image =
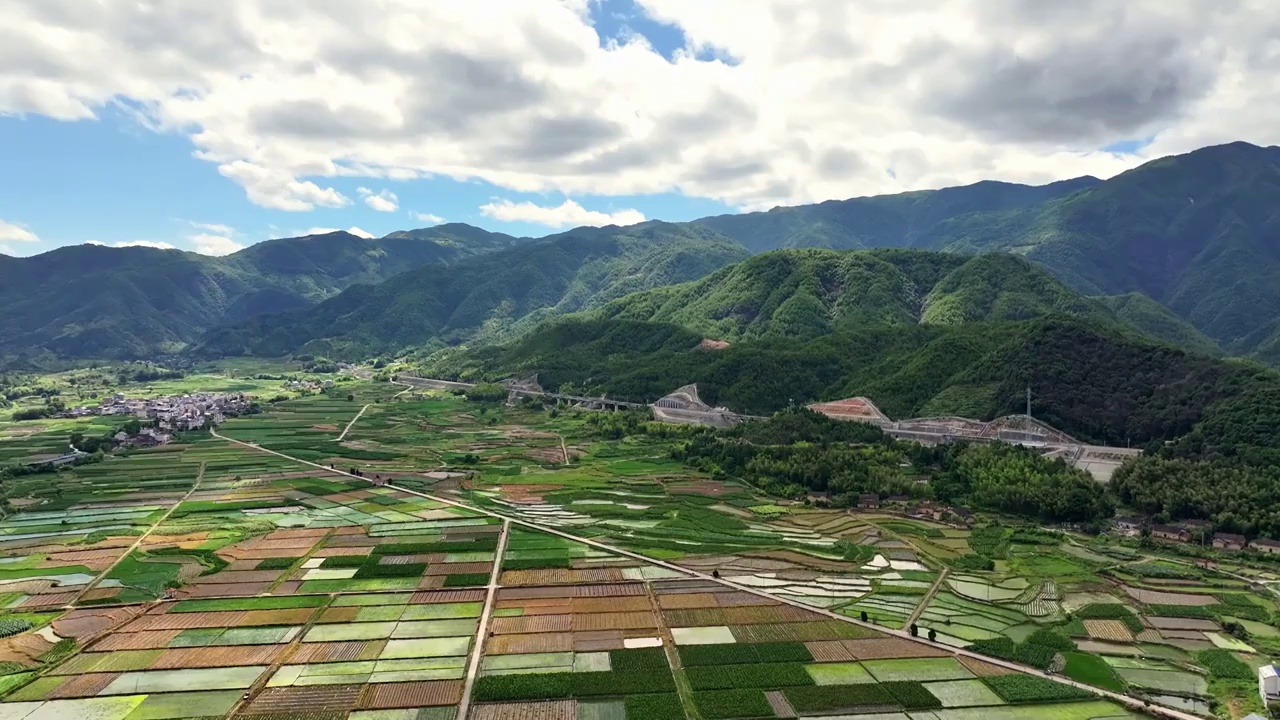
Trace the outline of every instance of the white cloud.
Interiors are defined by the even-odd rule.
[[[18,255],[18,251],[15,249],[7,245],[0,244],[0,254],[12,256]]]
[[[677,192],[752,208],[994,179],[1039,182],[1084,174],[1108,177],[1148,158],[1230,140],[1280,144],[1280,15],[1269,0],[1142,0],[1057,3],[1031,0],[635,0],[645,15],[683,30],[691,46],[668,61],[636,34],[602,43],[585,12],[591,0],[379,0],[373,12],[363,3],[266,0],[152,3],[10,0],[0,5],[0,114],[37,114],[67,120],[90,118],[121,98],[141,108],[149,128],[188,135],[198,152],[263,207],[294,211],[350,204],[327,177],[479,179],[516,192],[606,195]],[[1109,142],[1154,137],[1137,156],[1101,152]]]
[[[39,242],[40,238],[34,233],[22,226],[4,221],[0,218],[0,241],[11,242]]]
[[[166,242],[139,240],[121,241],[113,243],[112,246],[117,248],[136,247],[142,247],[166,250],[173,250],[178,249],[173,245]]]
[[[318,235],[341,231],[337,228],[325,227],[312,227],[300,233],[301,236]],[[366,239],[372,239],[377,236],[353,225],[344,232]]]
[[[543,225],[554,228],[582,226],[630,225],[645,221],[645,216],[639,210],[626,209],[608,213],[587,210],[573,200],[566,200],[558,206],[540,206],[530,202],[515,203],[505,198],[484,205],[479,208],[483,215],[505,222],[525,222]]]
[[[310,181],[299,181],[289,172],[271,169],[241,160],[237,160],[218,166],[219,173],[242,185],[250,201],[263,207],[287,211],[308,211],[318,206],[334,208],[350,204],[350,200],[333,188],[322,188]]]
[[[434,225],[440,224],[445,221],[443,217],[430,213],[422,213],[414,212],[410,215],[418,221]]]
[[[217,235],[227,237],[236,235],[237,231],[229,226],[221,224],[210,223],[189,222],[192,227]]]
[[[366,205],[372,209],[379,212],[394,212],[399,208],[397,196],[389,190],[385,189],[376,193],[369,189],[364,187],[359,187],[356,192],[363,198]]]
[[[195,252],[206,255],[219,256],[227,255],[243,249],[245,246],[225,236],[209,234],[199,234],[190,237]]]

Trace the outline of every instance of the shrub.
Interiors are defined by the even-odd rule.
[[[626,717],[641,720],[685,720],[685,714],[678,695],[673,693],[666,694],[650,694],[630,695],[625,698]]]
[[[358,568],[353,577],[357,579],[372,578],[415,577],[421,576],[425,572],[427,567],[426,563],[415,563],[411,564],[391,565],[366,564]]]
[[[1157,562],[1144,562],[1123,566],[1122,571],[1126,573],[1141,577],[1168,579],[1197,579],[1200,575],[1192,569],[1172,564]]]
[[[33,623],[25,619],[0,619],[0,637],[7,637],[27,631],[33,627]]]
[[[1099,603],[1083,606],[1075,613],[1075,617],[1080,620],[1089,619],[1113,619],[1122,621],[1130,631],[1136,634],[1141,632],[1145,629],[1141,622],[1127,606],[1113,603]]]
[[[447,575],[444,581],[444,587],[467,587],[487,585],[490,578],[489,574],[483,573],[464,573]]]
[[[329,556],[324,559],[320,567],[325,568],[359,568],[369,564],[377,563],[377,559],[370,556],[358,555],[350,555],[348,556]]]
[[[693,693],[694,702],[702,716],[708,720],[721,720],[731,718],[773,717],[774,713],[762,690],[748,689],[734,690],[702,691]]]
[[[801,663],[779,663],[777,664],[727,665],[693,667],[686,669],[686,674],[694,690],[745,689],[755,688],[772,689],[795,686],[813,685],[814,681]]]
[[[1222,649],[1207,649],[1197,653],[1196,658],[1199,663],[1208,670],[1212,677],[1220,679],[1230,679],[1253,680],[1254,672],[1244,663],[1229,651]]]
[[[1035,631],[1024,640],[1024,643],[1038,645],[1050,648],[1059,651],[1072,651],[1077,649],[1076,644],[1069,638],[1056,630],[1048,628],[1040,628]]]
[[[286,569],[292,567],[298,560],[298,558],[290,557],[269,557],[261,560],[255,567],[256,570],[263,570]]]
[[[788,688],[782,691],[794,709],[801,713],[817,713],[871,706],[891,705],[895,701],[881,684],[864,684],[844,686],[813,686]]]
[[[1090,692],[1039,677],[1019,674],[1006,675],[981,678],[994,692],[1007,702],[1016,704],[1084,699],[1094,697]]]
[[[731,665],[767,662],[809,662],[814,659],[802,642],[778,642],[776,643],[743,643],[683,646],[678,649],[682,664],[686,666],[713,665]]]
[[[574,673],[555,673],[521,674],[477,677],[474,688],[474,696],[477,701],[509,701],[564,698],[572,697]]]
[[[573,673],[572,689],[575,696],[580,697],[674,692],[676,688],[670,669],[660,670],[638,670]]]
[[[881,687],[899,704],[906,710],[925,710],[938,709],[942,708],[942,702],[927,689],[922,683],[913,681],[881,682]]]
[[[669,664],[664,650],[660,647],[616,650],[610,651],[610,666],[613,671],[654,669],[669,669]]]

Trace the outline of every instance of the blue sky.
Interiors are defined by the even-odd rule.
[[[0,177],[0,218],[39,235],[40,243],[0,242],[0,253],[30,255],[63,245],[97,241],[108,245],[137,242],[164,243],[191,250],[190,236],[207,232],[196,225],[217,225],[235,230],[232,239],[242,246],[274,237],[290,237],[314,228],[359,228],[378,237],[397,230],[435,225],[434,217],[446,222],[461,222],[516,235],[541,236],[567,229],[528,222],[505,222],[482,214],[479,207],[499,199],[554,207],[571,198],[561,193],[520,193],[477,180],[459,182],[444,178],[398,181],[381,179],[327,178],[316,182],[336,189],[354,201],[346,207],[290,212],[253,205],[239,185],[218,173],[217,165],[193,157],[194,144],[184,134],[155,132],[142,126],[129,110],[109,106],[99,110],[97,119],[66,122],[37,115],[0,115],[0,156],[5,162]],[[647,218],[679,221],[736,211],[731,206],[712,200],[667,193],[652,195],[606,196],[575,194],[571,199],[587,210],[608,213],[634,208]],[[591,7],[591,17],[602,43],[640,33],[667,59],[686,44],[681,30],[649,20],[630,0],[606,0]],[[360,187],[394,192],[400,208],[394,212],[376,212],[360,200]]]

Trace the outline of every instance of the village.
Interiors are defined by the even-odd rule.
[[[196,430],[220,424],[228,417],[235,417],[249,412],[253,402],[250,397],[242,393],[198,393],[152,398],[129,398],[120,392],[103,399],[98,406],[83,406],[68,410],[61,416],[70,418],[92,416],[129,416],[140,419],[154,420],[157,430],[178,431]]]

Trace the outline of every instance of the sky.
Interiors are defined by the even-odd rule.
[[[1280,144],[1280,17],[1268,0],[1072,0],[587,0],[8,0],[0,5],[0,254],[32,255],[73,243],[146,244],[220,255],[266,239],[342,229],[368,236],[458,221],[517,235],[539,236],[576,226],[673,220],[996,179],[1036,184],[1087,174],[1106,178],[1154,158],[1229,141]]]

